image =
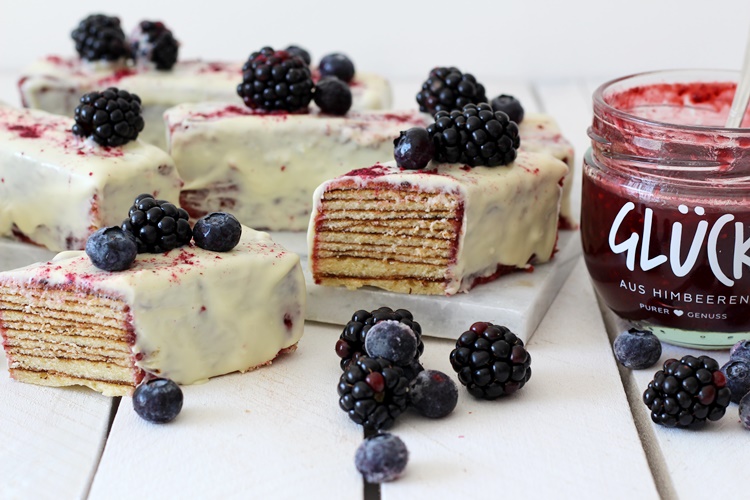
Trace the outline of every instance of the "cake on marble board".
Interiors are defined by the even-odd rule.
[[[246,371],[269,363],[280,354],[294,349],[303,332],[305,297],[305,286],[298,256],[275,244],[266,233],[242,226],[239,244],[229,251],[218,253],[192,244],[161,253],[139,253],[130,268],[119,272],[99,270],[85,252],[62,252],[52,260],[0,274],[0,329],[11,377],[20,381],[51,386],[83,385],[109,396],[127,395],[146,377],[165,377],[181,384],[190,384],[235,371]]]
[[[55,251],[82,249],[88,236],[99,227],[119,224],[123,214],[131,204],[133,193],[147,192],[162,198],[177,199],[182,184],[170,156],[160,149],[136,139],[117,146],[100,145],[94,138],[77,136],[72,131],[73,119],[36,110],[18,109],[0,103],[0,235],[43,246]],[[110,138],[118,135],[109,130]],[[110,127],[118,124],[109,121]]]
[[[79,57],[46,56],[26,68],[18,83],[23,105],[62,115],[71,115],[81,94],[113,86],[129,89],[141,96],[146,127],[142,139],[165,149],[165,131],[162,116],[166,109],[182,103],[210,101],[226,101],[240,103],[237,96],[237,86],[242,80],[243,62],[211,62],[196,60],[177,61],[178,45],[171,32],[162,23],[144,21],[127,41],[117,18],[98,15],[85,19],[73,34]],[[353,110],[389,109],[391,103],[391,90],[388,81],[380,75],[357,71],[349,80],[353,101]],[[109,37],[99,50],[90,49],[106,29]],[[322,66],[311,71],[315,80],[327,74]]]
[[[568,172],[567,165],[550,154],[518,151],[521,140],[518,127],[505,113],[493,111],[489,104],[467,104],[461,111],[439,111],[428,128],[415,127],[401,133],[394,147],[395,162],[359,169],[324,183],[316,189],[308,233],[309,263],[316,284],[356,288],[371,286],[402,293],[450,295],[467,291],[474,285],[492,280],[505,273],[549,260],[555,252],[563,180]]]

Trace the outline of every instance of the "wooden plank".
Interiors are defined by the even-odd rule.
[[[0,498],[82,498],[86,495],[98,463],[108,429],[113,400],[85,388],[57,388],[43,387],[14,381],[9,378],[5,353],[0,349],[0,439],[3,448],[0,454],[0,469],[3,475]]]
[[[384,500],[420,498],[482,498],[494,494],[507,498],[658,498],[646,457],[641,446],[593,293],[583,265],[580,261],[529,344],[532,361],[533,376],[525,388],[506,400],[482,401],[474,399],[461,387],[458,408],[447,419],[431,421],[409,413],[392,431],[403,439],[410,451],[410,462],[406,474],[396,482],[383,485],[380,490]],[[423,359],[425,366],[453,374],[448,359],[453,342],[428,338]]]
[[[363,436],[361,428],[350,421],[338,407],[336,387],[341,372],[333,347],[342,328],[308,324],[297,351],[255,371],[216,378],[204,384],[183,387],[185,402],[182,412],[176,420],[166,425],[149,424],[136,415],[130,398],[123,397],[90,495],[91,499],[136,498],[353,498],[360,497],[363,487],[362,481],[353,464],[353,455]]]

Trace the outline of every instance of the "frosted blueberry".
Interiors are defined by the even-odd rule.
[[[355,466],[368,483],[380,483],[394,480],[400,477],[408,462],[408,451],[403,441],[396,436],[389,433],[382,433],[367,437],[358,448],[355,455]]]
[[[121,271],[127,269],[135,260],[137,253],[137,244],[132,236],[121,229],[120,227],[115,226],[100,229],[94,233],[88,238],[85,249],[86,253],[97,268],[107,271]]]
[[[648,368],[657,363],[661,356],[662,350],[661,344],[657,337],[650,331],[632,328],[627,331],[622,333],[615,339],[613,348],[616,359],[624,366],[633,369],[643,369]]]
[[[745,362],[750,364],[750,340],[741,340],[732,346],[730,350],[730,361],[734,361],[736,360]]]
[[[387,320],[378,322],[369,329],[365,338],[365,350],[370,357],[381,357],[386,359],[397,365],[408,365],[417,355],[418,340],[412,329],[397,320]]]
[[[731,401],[738,404],[742,398],[750,391],[750,365],[744,361],[735,360],[731,360],[720,368],[725,377],[727,385],[732,392]]]
[[[242,233],[242,227],[238,220],[231,214],[220,212],[214,212],[198,220],[193,227],[193,238],[197,246],[207,250],[219,252],[225,252],[230,250],[238,244]]]
[[[456,384],[449,376],[442,372],[435,370],[426,370],[419,373],[411,383],[410,392],[410,400],[413,407],[421,414],[430,418],[441,418],[446,416],[454,410],[457,404],[458,396],[458,389]]]
[[[155,423],[166,423],[172,420],[180,413],[183,403],[183,394],[179,386],[173,380],[157,378],[143,383],[137,387],[133,395],[133,405],[134,409],[139,416],[148,421]]]

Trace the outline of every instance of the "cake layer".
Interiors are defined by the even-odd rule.
[[[302,334],[304,323],[305,287],[298,256],[273,243],[268,234],[244,227],[240,243],[231,252],[219,253],[188,246],[160,254],[140,254],[129,270],[114,273],[97,270],[83,252],[63,252],[50,261],[0,274],[0,330],[13,378],[49,385],[85,385],[108,395],[126,395],[146,374],[169,378],[181,384],[189,384],[234,371],[245,371],[268,363],[279,354],[294,347]]]
[[[112,85],[137,94],[142,100],[146,126],[142,135],[144,141],[166,148],[165,131],[162,115],[165,110],[178,104],[208,101],[224,101],[244,105],[236,92],[237,85],[242,81],[242,63],[209,62],[201,61],[178,61],[170,71],[161,71],[149,68],[132,66],[113,68],[105,65],[88,63],[76,57],[68,58],[49,56],[36,62],[26,69],[19,82],[19,89],[25,106],[72,117],[81,95],[92,90],[101,90]],[[391,90],[387,80],[376,74],[358,72],[350,85],[353,99],[352,110],[388,109],[391,104]]]
[[[426,126],[430,118],[418,112],[351,112],[342,118],[317,113],[303,114],[263,114],[228,104],[203,103],[181,105],[169,110],[165,115],[169,131],[169,150],[185,183],[181,196],[181,204],[194,218],[218,210],[231,212],[244,223],[254,227],[273,230],[304,230],[307,226],[312,203],[311,198],[316,187],[326,180],[349,171],[354,166],[366,166],[391,158],[393,154],[393,141],[401,131],[416,126]]]
[[[172,160],[164,151],[139,141],[132,141],[122,147],[114,148],[102,147],[90,140],[85,140],[71,134],[73,119],[34,110],[21,110],[0,104],[0,236],[11,236],[46,247],[54,251],[83,248],[90,233],[103,226],[119,225],[126,216],[135,196],[141,193],[152,193],[155,197],[177,200],[182,183],[178,176]]]
[[[476,283],[486,281],[514,269],[525,268],[528,264],[545,262],[552,257],[556,243],[562,181],[568,171],[564,163],[548,154],[520,151],[517,160],[510,165],[494,168],[432,163],[424,170],[403,170],[390,163],[357,170],[322,184],[314,193],[314,208],[308,232],[311,270],[316,283],[357,288],[368,285],[402,293],[451,294],[468,290]]]

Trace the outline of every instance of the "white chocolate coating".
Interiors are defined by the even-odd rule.
[[[246,108],[220,103],[181,104],[165,113],[169,136],[169,150],[185,183],[181,197],[181,205],[195,217],[214,211],[227,211],[234,214],[244,225],[271,230],[304,230],[308,224],[313,192],[320,183],[357,167],[364,167],[393,158],[393,140],[399,136],[399,132],[415,126],[426,126],[429,117],[416,111],[400,112],[351,112],[342,118],[313,112],[308,114],[268,114],[254,113]]]
[[[40,263],[0,274],[0,282],[18,284],[43,282],[48,286],[68,287],[125,301],[129,305],[135,336],[132,351],[136,366],[152,374],[169,378],[180,384],[193,384],[221,374],[250,369],[272,360],[280,351],[297,343],[303,333],[305,306],[305,285],[299,257],[273,242],[268,234],[244,227],[241,241],[232,251],[222,253],[207,251],[194,246],[182,247],[163,254],[139,254],[131,268],[122,272],[105,272],[94,267],[84,252],[63,252],[47,263]]]
[[[25,106],[71,117],[81,95],[87,92],[113,86],[135,93],[142,99],[145,124],[141,139],[165,149],[165,132],[162,115],[166,109],[179,104],[209,101],[222,101],[242,105],[242,101],[236,92],[237,85],[242,81],[242,63],[230,62],[178,61],[170,71],[159,71],[154,68],[129,66],[117,67],[88,64],[76,57],[68,58],[49,56],[37,61],[27,68],[19,81],[19,89]],[[354,110],[388,109],[391,104],[391,90],[387,80],[377,74],[357,72],[351,86]]]
[[[73,119],[33,110],[21,110],[0,104],[0,236],[13,235],[56,251],[83,248],[88,235],[100,227],[118,225],[125,219],[135,197],[142,193],[151,193],[160,198],[177,202],[182,183],[170,157],[160,149],[136,140],[118,148],[105,148],[88,139],[83,139],[72,134]]]
[[[320,215],[321,201],[324,193],[340,184],[347,185],[352,182],[364,188],[377,189],[381,185],[393,190],[408,187],[426,193],[454,193],[462,200],[464,209],[460,231],[455,242],[457,246],[456,259],[448,268],[446,294],[450,295],[470,289],[475,280],[495,275],[498,265],[524,269],[530,262],[547,262],[552,256],[555,248],[561,193],[561,182],[568,172],[567,165],[548,154],[520,151],[516,161],[508,166],[471,168],[458,164],[429,164],[425,170],[402,170],[391,162],[330,180],[320,185],[313,194],[314,206],[307,235],[311,269],[315,262],[316,221]]]

